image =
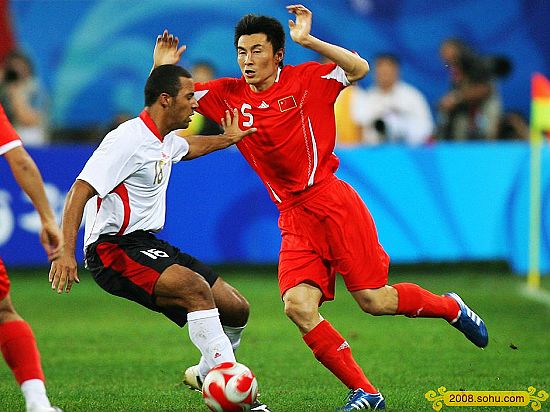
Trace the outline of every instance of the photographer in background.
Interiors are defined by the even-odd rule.
[[[3,70],[3,76],[0,86],[0,102],[4,107],[6,114],[13,125],[21,139],[27,147],[44,145],[48,142],[47,125],[47,96],[34,74],[32,63],[26,55],[19,51],[12,51],[6,58]]]
[[[384,53],[376,57],[374,66],[375,84],[365,91],[357,89],[351,110],[353,120],[361,126],[363,142],[367,144],[392,143],[398,143],[412,145],[419,145],[428,143],[433,133],[434,125],[428,102],[424,96],[416,87],[401,80],[400,75],[400,63],[398,57],[389,53]]]
[[[492,140],[497,138],[498,127],[502,109],[502,102],[496,86],[497,78],[508,76],[511,69],[510,63],[507,58],[493,56],[489,57],[480,56],[459,39],[447,39],[441,44],[440,53],[441,57],[450,71],[451,79],[451,90],[440,99],[438,106],[437,130],[436,135],[439,140]]]

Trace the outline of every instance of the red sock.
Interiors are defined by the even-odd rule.
[[[453,299],[447,296],[436,295],[426,290],[415,284],[409,283],[400,283],[391,286],[398,291],[398,305],[397,314],[402,314],[408,317],[443,318],[450,322],[457,318],[460,309],[458,303]]]
[[[41,365],[39,353],[33,333],[29,325],[24,321],[9,321],[11,322],[0,323],[0,349],[8,365],[12,371],[17,381],[20,385],[24,382],[30,379],[36,379],[45,380]]]
[[[369,382],[362,370],[353,358],[351,350],[347,342],[332,326],[328,321],[324,320],[302,338],[311,349],[315,357],[328,369],[350,389],[354,389],[361,388],[369,393],[378,393],[377,389]]]

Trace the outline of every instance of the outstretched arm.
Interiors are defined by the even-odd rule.
[[[176,64],[180,61],[181,56],[186,49],[186,44],[178,48],[179,42],[179,38],[168,32],[168,30],[164,30],[163,34],[158,36],[156,42],[153,55],[153,65],[152,70],[160,65],[169,64]]]
[[[42,226],[40,236],[40,240],[47,254],[50,261],[57,259],[62,251],[63,241],[63,237],[56,222],[54,214],[47,199],[41,174],[35,163],[29,154],[21,145],[8,151],[4,155],[9,164],[15,179],[23,191],[29,196],[39,215]]]
[[[293,41],[322,55],[334,62],[345,71],[347,79],[352,82],[362,79],[369,71],[369,65],[367,61],[356,54],[342,47],[329,43],[323,41],[311,35],[312,12],[302,5],[288,5],[287,10],[296,16],[296,21],[289,20],[290,35]]]
[[[79,283],[77,268],[77,263],[75,257],[75,250],[78,231],[83,215],[85,205],[88,200],[96,194],[95,189],[88,183],[82,180],[76,180],[69,192],[66,199],[64,209],[62,223],[63,234],[65,238],[65,245],[62,256],[57,260],[52,263],[49,275],[49,280],[53,289],[61,294],[65,289],[68,294],[74,282]]]
[[[238,109],[233,109],[233,113],[226,109],[225,118],[220,119],[224,132],[222,135],[206,136],[181,136],[186,139],[189,145],[189,150],[186,156],[181,160],[190,160],[227,147],[237,143],[245,137],[257,131],[257,128],[251,128],[244,131],[240,131],[239,122]]]

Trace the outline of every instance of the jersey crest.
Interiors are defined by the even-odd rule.
[[[281,112],[284,112],[292,109],[297,107],[296,100],[295,102],[294,96],[289,96],[278,100],[278,104]]]

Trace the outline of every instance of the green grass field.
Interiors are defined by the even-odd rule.
[[[550,392],[550,302],[547,297],[531,298],[523,294],[524,279],[512,275],[501,265],[440,266],[393,268],[390,282],[415,282],[437,293],[456,291],[486,320],[491,342],[486,350],[478,349],[442,320],[398,317],[373,317],[362,313],[339,282],[335,301],[323,305],[322,313],[348,340],[358,361],[372,381],[385,394],[388,411],[432,411],[432,405],[423,397],[426,392],[444,386],[449,390],[504,390],[525,391],[530,386]],[[102,292],[85,270],[81,270],[81,283],[68,295],[59,296],[49,290],[46,270],[11,271],[12,296],[18,310],[32,325],[40,347],[51,400],[67,411],[206,411],[199,394],[185,388],[180,382],[182,371],[198,360],[198,352],[190,342],[186,327],[183,331],[160,315]],[[242,291],[251,303],[251,318],[237,356],[239,361],[251,367],[258,377],[262,399],[278,412],[313,411],[331,411],[342,404],[347,389],[318,363],[302,341],[297,330],[283,314],[274,267],[250,268],[219,268],[227,280]],[[23,411],[23,400],[8,368],[0,362],[0,412]],[[529,411],[531,406],[519,407],[465,407],[465,411]],[[550,279],[544,278],[543,290],[550,290]],[[542,411],[550,409],[549,400],[542,403]],[[460,410],[449,406],[443,406],[443,410]]]

